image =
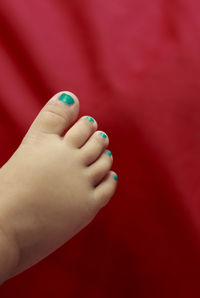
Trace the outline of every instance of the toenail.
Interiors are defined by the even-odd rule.
[[[113,174],[114,179],[117,181],[118,180],[118,176],[115,174]]]
[[[59,100],[69,105],[75,104],[74,103],[74,99],[69,94],[63,93],[59,98]]]
[[[105,139],[106,137],[107,139],[107,135],[105,133],[101,132],[100,135],[101,137]]]
[[[85,118],[90,122],[94,122],[95,121],[92,117],[88,116]]]
[[[106,154],[110,156],[112,156],[112,154],[110,150],[106,150]]]

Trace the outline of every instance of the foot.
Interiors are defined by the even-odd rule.
[[[54,251],[90,223],[101,208],[106,205],[115,192],[117,176],[110,169],[112,165],[112,157],[110,151],[106,150],[109,142],[108,136],[103,132],[97,130],[97,123],[93,118],[86,116],[82,117],[72,126],[78,116],[79,110],[79,102],[76,96],[69,92],[59,92],[45,105],[33,123],[18,149],[11,158],[0,170],[0,189],[1,193],[0,204],[0,225],[5,234],[15,243],[19,251],[19,258],[16,264],[16,268],[10,273],[8,278],[22,272]]]

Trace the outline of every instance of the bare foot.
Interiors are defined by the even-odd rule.
[[[20,146],[10,159],[0,170],[0,226],[2,233],[12,248],[8,258],[15,261],[15,268],[10,269],[5,280],[25,270],[57,249],[87,225],[88,225],[102,207],[106,205],[114,193],[116,188],[117,175],[110,170],[112,163],[111,151],[105,150],[109,142],[108,136],[103,131],[97,131],[97,122],[89,116],[82,117],[69,129],[78,117],[79,109],[79,101],[73,93],[63,91],[57,94],[44,106],[28,131]],[[67,129],[66,135],[62,136]]]

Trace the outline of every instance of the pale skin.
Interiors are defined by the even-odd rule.
[[[0,170],[0,284],[12,277],[24,271],[41,260],[61,246],[91,222],[100,209],[106,205],[115,192],[117,183],[117,176],[111,169],[113,160],[110,151],[105,151],[109,143],[108,135],[97,129],[97,123],[93,118],[85,116],[77,120],[79,112],[79,101],[75,95],[67,91],[62,91],[53,96],[40,112],[27,133],[19,147],[10,159]],[[64,101],[58,99],[64,94]]]

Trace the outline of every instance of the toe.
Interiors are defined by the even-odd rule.
[[[100,208],[104,207],[109,201],[114,194],[117,186],[117,175],[112,171],[110,171],[105,177],[102,181],[94,190],[94,194],[95,200],[97,204],[99,207]]]
[[[83,161],[84,165],[89,165],[95,161],[103,152],[106,147],[108,146],[109,142],[108,136],[103,132],[101,131],[96,131],[89,139],[85,144],[80,150],[80,153],[82,156]]]
[[[40,112],[31,126],[30,130],[33,130],[51,134],[57,134],[61,135],[76,119],[78,115],[79,111],[79,102],[77,97],[73,93],[66,91],[62,91],[53,96],[47,103]]]
[[[96,131],[97,127],[97,123],[92,117],[88,116],[85,116],[81,118],[69,129],[64,138],[67,142],[78,148],[79,148],[85,144],[85,143],[92,134]]]
[[[110,151],[108,150],[106,150],[99,158],[99,159],[87,168],[90,178],[91,179],[94,186],[95,186],[100,183],[105,176],[111,168],[113,161],[112,155]]]

